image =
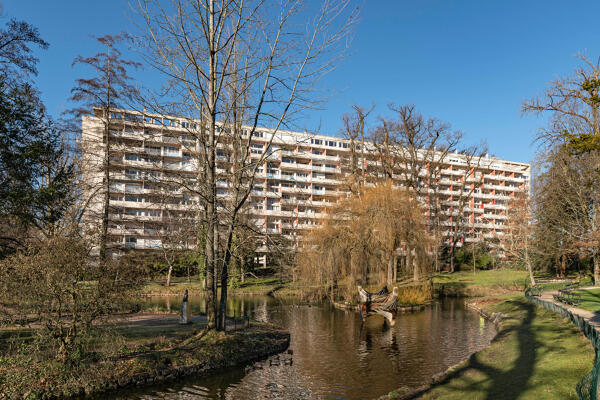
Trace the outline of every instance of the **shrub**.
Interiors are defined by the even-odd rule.
[[[9,257],[0,262],[0,323],[5,324],[28,326],[34,329],[34,345],[44,349],[46,354],[64,363],[75,362],[87,352],[95,336],[92,332],[103,329],[106,317],[118,311],[122,311],[125,305],[131,303],[131,296],[137,286],[137,276],[141,275],[131,266],[115,262],[107,262],[93,263],[89,257],[90,247],[86,241],[78,238],[53,237],[38,245]]]

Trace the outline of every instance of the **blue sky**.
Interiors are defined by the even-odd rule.
[[[552,79],[571,73],[578,64],[576,53],[585,52],[595,60],[600,56],[600,28],[596,22],[600,11],[600,2],[576,0],[572,1],[532,0],[523,1],[365,0],[360,23],[356,31],[352,47],[353,52],[324,82],[333,95],[323,110],[311,112],[307,121],[307,127],[320,125],[322,134],[337,134],[340,128],[340,116],[355,103],[364,106],[376,105],[374,115],[386,115],[386,105],[391,102],[402,104],[413,103],[424,115],[436,117],[451,124],[453,128],[464,132],[466,144],[486,141],[492,154],[502,158],[527,162],[533,158],[535,149],[531,143],[536,129],[544,123],[539,117],[521,115],[520,105],[523,101],[541,93]],[[90,35],[103,35],[129,29],[128,0],[19,0],[1,0],[5,22],[10,17],[26,20],[38,27],[43,38],[51,44],[49,50],[38,52],[40,73],[36,80],[49,111],[56,116],[68,106],[66,100],[76,77],[86,76],[86,72],[72,68],[71,63],[76,55],[91,55],[99,51]]]

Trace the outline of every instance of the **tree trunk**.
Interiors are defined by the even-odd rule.
[[[476,269],[476,259],[475,248],[475,244],[473,244],[473,249],[472,253],[473,261],[473,272],[475,275]]]
[[[534,278],[532,265],[530,259],[528,249],[527,240],[526,238],[525,245],[525,261],[528,269],[530,281],[531,285],[533,286],[537,285]]]
[[[220,304],[218,314],[218,329],[224,331],[226,330],[226,310],[228,291],[228,271],[231,258],[231,249],[233,238],[233,232],[235,224],[235,216],[234,216],[228,229],[227,240],[225,247],[225,252],[221,272],[221,293]]]
[[[104,261],[106,258],[107,252],[108,230],[109,213],[110,203],[110,173],[109,169],[110,165],[110,142],[109,138],[110,116],[110,109],[107,105],[105,109],[105,114],[106,122],[104,128],[103,138],[105,153],[104,151],[103,168],[104,175],[103,178],[104,204],[102,217],[100,245],[100,259]],[[110,95],[107,95],[108,101],[110,101]]]
[[[172,272],[173,268],[172,265],[169,265],[168,274],[167,272],[166,287],[168,288],[170,285]]]
[[[207,302],[207,308],[208,326],[212,329],[217,327],[217,289],[216,264],[218,245],[218,219],[216,203],[216,150],[215,146],[216,134],[216,76],[217,58],[215,48],[215,9],[214,0],[210,0],[209,9],[209,21],[208,44],[209,48],[208,57],[209,68],[208,85],[208,107],[209,130],[208,135],[206,168],[207,190],[207,201],[206,214],[207,230],[206,235],[205,258],[206,271],[208,291]]]
[[[450,272],[453,273],[455,272],[454,253],[455,255],[455,243],[452,243],[451,247],[450,260]]]
[[[246,260],[243,258],[241,256],[239,261],[240,263],[240,279],[241,283],[244,283],[245,281],[245,264]]]
[[[394,273],[393,268],[393,264],[394,258],[393,254],[388,258],[387,275],[387,285],[390,286],[393,284]]]
[[[595,252],[594,251],[593,258],[593,273],[594,285],[597,285],[600,281],[600,259],[599,255]]]
[[[413,268],[413,280],[416,282],[420,281],[420,275],[419,262],[418,255],[415,253],[412,258]]]
[[[413,267],[412,254],[412,250],[408,247],[407,246],[406,253],[405,262],[406,272],[407,274],[410,273],[410,272]]]

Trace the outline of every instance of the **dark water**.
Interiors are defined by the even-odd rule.
[[[230,315],[247,313],[257,320],[272,322],[284,327],[290,332],[293,355],[283,354],[251,365],[230,370],[207,377],[191,379],[159,387],[138,389],[113,395],[114,399],[373,399],[401,386],[416,387],[425,383],[433,375],[467,358],[470,354],[487,346],[495,333],[495,328],[476,313],[465,308],[461,300],[444,300],[418,313],[398,315],[394,328],[387,326],[380,317],[371,317],[366,326],[362,326],[358,313],[334,309],[327,305],[317,306],[297,305],[293,302],[264,297],[231,298],[229,309]],[[147,303],[177,310],[181,300],[165,298],[152,298]],[[201,298],[192,298],[192,310],[197,312],[205,307]]]

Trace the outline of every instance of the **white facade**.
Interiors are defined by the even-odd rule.
[[[187,121],[122,111],[113,113],[110,129],[110,196],[109,235],[112,248],[128,248],[155,249],[164,246],[167,210],[192,219],[198,210],[199,199],[176,184],[169,188],[165,195],[165,182],[174,181],[176,177],[188,176],[192,181],[197,174],[198,163],[193,154],[200,147],[195,138],[187,131],[190,127]],[[281,234],[291,238],[301,237],[301,233],[314,228],[327,214],[327,210],[347,193],[341,186],[346,173],[350,153],[348,140],[332,137],[285,131],[279,131],[274,137],[263,164],[258,171],[248,204],[259,225],[267,234]],[[436,189],[443,218],[440,224],[450,230],[456,217],[457,200],[468,186],[469,194],[462,215],[468,222],[464,241],[497,238],[501,240],[505,229],[507,203],[520,192],[529,193],[530,165],[486,157],[470,175],[463,155],[448,154],[443,161]],[[82,143],[86,145],[84,155],[86,181],[101,184],[103,175],[102,164],[104,149],[102,142],[103,124],[97,117],[83,117]],[[252,142],[250,157],[262,158],[272,134],[268,129],[260,129]],[[89,224],[99,226],[103,197],[100,190],[93,198],[88,219]],[[377,169],[377,155],[365,145],[364,170]],[[217,155],[218,168],[228,169],[227,150],[223,145]],[[227,181],[218,181],[217,195],[226,197],[229,189]],[[157,183],[161,183],[160,196],[157,190]]]

